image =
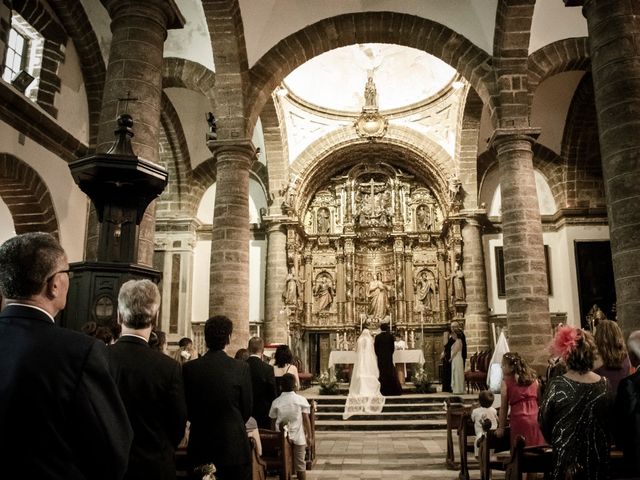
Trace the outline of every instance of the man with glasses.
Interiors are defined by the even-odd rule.
[[[27,233],[10,239],[0,246],[0,290],[7,305],[0,314],[0,465],[6,478],[39,478],[72,480],[89,479],[121,479],[126,469],[132,437],[131,427],[115,384],[109,373],[105,345],[88,336],[55,326],[54,317],[65,307],[70,275],[66,254],[56,239],[46,233]]]

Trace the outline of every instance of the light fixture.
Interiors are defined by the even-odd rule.
[[[18,74],[11,82],[12,85],[22,93],[24,94],[29,85],[36,79],[25,70],[21,70]]]

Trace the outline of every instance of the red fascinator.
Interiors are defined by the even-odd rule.
[[[580,335],[580,331],[579,329],[567,326],[563,326],[558,329],[553,341],[551,350],[553,355],[566,360],[568,356],[575,348]]]

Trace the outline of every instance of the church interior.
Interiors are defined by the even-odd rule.
[[[270,344],[288,343],[306,371],[317,376],[327,369],[331,351],[353,350],[362,325],[387,322],[409,348],[423,350],[427,374],[437,379],[443,334],[453,320],[464,326],[469,352],[493,348],[497,331],[506,331],[511,345],[538,367],[547,364],[545,347],[558,323],[588,327],[599,314],[617,320],[626,334],[639,326],[640,120],[640,3],[630,0],[490,0],[410,1],[368,0],[0,0],[0,56],[3,60],[0,109],[0,242],[25,231],[54,233],[66,250],[74,273],[62,325],[78,329],[89,320],[105,326],[115,322],[118,288],[129,278],[151,278],[162,286],[161,325],[174,349],[181,337],[191,337],[204,352],[202,325],[212,314],[226,314],[234,323],[231,354],[256,334]]]

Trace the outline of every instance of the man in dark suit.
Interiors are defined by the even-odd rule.
[[[131,449],[128,468],[125,478],[129,480],[167,480],[176,478],[175,449],[184,435],[186,423],[186,407],[182,377],[181,365],[169,357],[149,347],[148,341],[153,327],[157,321],[160,304],[160,294],[156,285],[149,280],[131,280],[122,285],[118,298],[118,320],[122,327],[122,333],[118,341],[108,348],[110,368],[126,408],[134,433],[134,439]]]
[[[617,446],[623,450],[625,472],[626,478],[640,478],[640,368],[635,373],[623,379],[619,384],[615,402],[614,415],[615,419],[614,430]],[[636,330],[630,334],[628,341],[628,352],[632,365],[637,368],[640,366],[640,330]]]
[[[188,458],[193,468],[213,463],[217,469],[215,475],[218,480],[250,480],[252,475],[251,466],[251,452],[245,424],[251,415],[252,407],[252,390],[249,366],[246,362],[229,357],[224,350],[229,343],[233,328],[231,320],[224,316],[214,316],[206,321],[204,331],[206,344],[209,350],[205,355],[183,365],[183,373],[188,413],[188,418],[191,423],[188,450]]]
[[[65,307],[70,275],[66,254],[55,238],[45,233],[30,233],[11,238],[0,247],[0,289],[8,305],[0,315],[0,469],[2,478],[83,480],[87,479],[120,480],[126,470],[132,434],[126,412],[112,378],[109,374],[105,344],[91,337],[56,326],[53,317]]]
[[[249,365],[251,375],[253,396],[253,406],[252,415],[256,421],[259,428],[271,429],[271,420],[269,416],[269,412],[273,401],[276,397],[276,386],[274,372],[274,368],[262,360],[262,356],[264,351],[264,342],[262,338],[258,337],[253,337],[249,340],[248,349],[250,355],[247,361]]]
[[[387,396],[402,395],[402,388],[398,379],[393,361],[393,355],[395,348],[394,344],[395,340],[394,335],[390,333],[390,327],[389,323],[383,323],[380,325],[381,331],[375,338],[374,343],[374,347],[377,358],[377,362],[379,371],[380,391],[382,395]]]

